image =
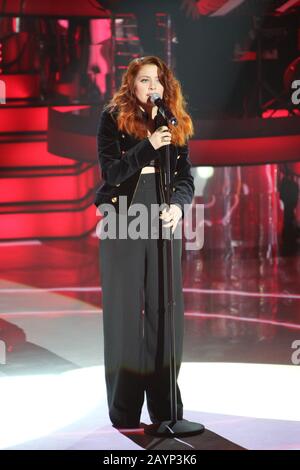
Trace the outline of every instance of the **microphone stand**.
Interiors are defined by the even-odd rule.
[[[201,424],[192,422],[183,419],[178,421],[177,416],[177,396],[176,363],[176,348],[175,331],[174,308],[175,304],[174,295],[174,276],[173,253],[173,238],[172,227],[170,227],[170,235],[167,239],[167,273],[168,299],[167,306],[168,304],[169,342],[169,356],[170,378],[170,420],[165,421],[145,426],[144,430],[145,434],[156,436],[174,437],[194,435],[202,433],[206,428]],[[170,163],[170,145],[166,145],[165,172],[165,188],[162,188],[165,193],[165,197],[168,207],[170,206],[171,192]],[[177,125],[177,121],[165,119],[165,124],[167,127],[170,121],[172,125]]]

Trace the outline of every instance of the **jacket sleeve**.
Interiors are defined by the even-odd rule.
[[[183,145],[185,146],[178,147],[178,161],[173,182],[173,193],[171,197],[170,203],[179,205],[182,210],[184,215],[184,204],[191,205],[193,198],[195,189],[194,182],[194,178],[191,173],[191,162],[189,158],[188,151],[188,145]]]
[[[113,185],[120,184],[151,161],[159,156],[157,152],[152,145],[148,138],[142,140],[127,151],[122,154],[119,143],[119,137],[117,123],[112,114],[104,110],[101,115],[98,127],[97,136],[97,147],[99,164],[102,171],[103,178],[108,184]]]

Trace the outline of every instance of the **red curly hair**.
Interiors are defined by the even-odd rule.
[[[194,132],[192,120],[186,109],[186,103],[182,93],[179,81],[174,77],[173,73],[161,59],[155,56],[147,56],[132,60],[122,78],[122,82],[120,88],[114,95],[106,107],[106,109],[110,111],[118,108],[118,115],[117,120],[119,129],[136,137],[142,139],[147,137],[147,129],[143,121],[138,101],[136,97],[134,87],[135,79],[142,66],[149,64],[157,65],[158,70],[158,77],[164,89],[163,99],[166,104],[178,120],[178,126],[172,128],[172,143],[181,146],[185,144],[188,138],[192,136]]]

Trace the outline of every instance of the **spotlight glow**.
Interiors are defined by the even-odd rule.
[[[90,413],[96,414],[99,409],[107,411],[106,391],[103,366],[79,369],[61,374],[8,377],[0,377],[0,394],[1,404],[5,403],[1,410],[0,449],[25,445],[26,442],[56,434],[57,440],[63,432],[63,428],[74,423],[75,429],[78,425],[78,437],[82,434],[82,419]],[[242,417],[277,420],[300,421],[299,395],[300,375],[297,366],[290,365],[235,363],[198,363],[183,363],[180,371],[179,382],[185,411],[191,411],[225,415],[233,417]],[[95,421],[95,427],[104,425],[104,435],[106,423]],[[111,425],[107,416],[107,424]]]
[[[212,177],[214,173],[214,168],[212,167],[197,167],[196,172],[197,172],[197,176],[203,179],[208,179]]]
[[[300,385],[300,376],[298,366],[291,365],[236,363],[185,363],[179,375],[179,385],[182,390],[183,400],[186,409],[227,415],[248,417],[255,418],[300,421],[299,393]]]
[[[14,446],[47,435],[81,419],[99,405],[105,398],[105,388],[103,376],[103,367],[92,367],[69,371],[62,374],[7,377],[0,377],[0,395],[2,406],[1,411],[0,444],[1,449]]]

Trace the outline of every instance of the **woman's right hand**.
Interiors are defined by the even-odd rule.
[[[149,138],[149,140],[154,148],[156,150],[163,146],[169,145],[171,142],[171,133],[168,127],[166,126],[160,126]]]

